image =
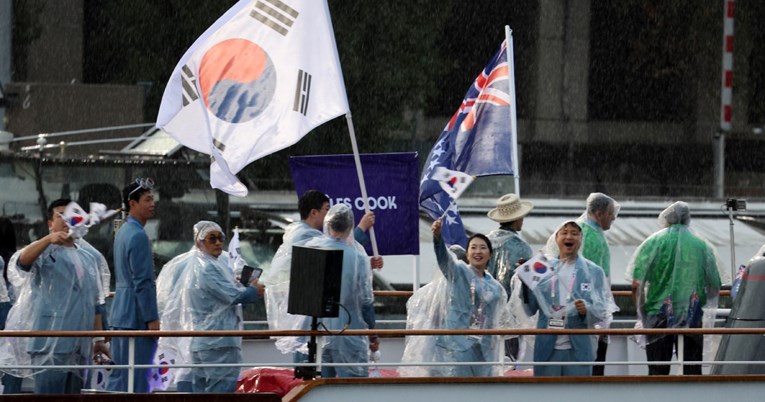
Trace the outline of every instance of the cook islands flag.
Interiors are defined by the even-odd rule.
[[[422,176],[420,187],[420,205],[434,220],[445,214],[445,219],[442,231],[443,238],[446,243],[467,246],[467,238],[457,207],[453,204],[454,199],[441,185],[438,179],[437,169],[441,167],[449,170],[462,172],[470,176],[501,175],[513,174],[512,161],[512,141],[511,118],[511,102],[516,102],[509,89],[509,80],[514,79],[511,74],[512,69],[507,62],[508,45],[505,40],[498,51],[469,88],[464,100],[441,133],[429,155]]]
[[[325,0],[242,0],[233,6],[197,39],[177,64],[164,92],[156,124],[185,146],[211,156],[211,185],[232,195],[245,196],[248,190],[234,175],[253,161],[294,144],[315,127],[349,111],[345,89],[328,8]]]

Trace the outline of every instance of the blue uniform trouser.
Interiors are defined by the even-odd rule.
[[[0,302],[0,330],[3,330],[5,328],[5,324],[7,317],[8,314],[12,306],[13,305],[9,302]]]
[[[21,389],[23,378],[14,376],[5,373],[2,378],[2,383],[4,387],[3,394],[16,394],[21,393]]]
[[[83,378],[75,373],[61,370],[53,370],[49,369],[34,375],[34,394],[79,394],[83,386]]]
[[[156,343],[157,339],[153,337],[136,337],[134,359],[135,364],[152,364],[156,348]],[[112,338],[111,347],[112,358],[115,364],[121,365],[128,364],[129,358],[129,338],[117,337]],[[109,379],[108,391],[127,392],[128,380],[128,369],[114,369]],[[140,393],[145,393],[150,392],[148,382],[149,369],[135,369],[134,386],[133,392]],[[121,330],[124,328],[113,328],[116,330]]]
[[[436,345],[434,352],[435,354],[435,361],[444,362],[482,362],[487,361],[483,354],[480,343],[473,343],[470,348],[461,351],[453,350],[441,345]],[[432,367],[430,370],[432,376],[454,377],[477,377],[492,376],[492,365],[465,365],[463,366],[440,366]]]
[[[533,367],[534,376],[591,376],[592,372],[592,367],[589,365],[562,365],[536,366]],[[576,362],[573,349],[564,349],[566,350],[555,349],[550,357],[549,362]]]
[[[34,375],[34,394],[79,394],[84,384],[83,380],[84,370],[46,369]],[[70,365],[76,365],[85,363],[78,354],[73,353],[71,354],[55,354],[51,355],[45,354],[42,355],[42,361],[34,354],[32,354],[32,364],[37,365],[41,364]]]
[[[193,391],[193,382],[191,381],[178,381],[176,385],[176,392],[192,393]]]
[[[237,382],[240,371],[240,367],[210,367],[198,368],[196,367],[192,369],[193,379],[193,389],[194,393],[233,393],[236,389]],[[234,347],[225,347],[206,350],[196,351],[192,351],[192,360],[194,364],[232,364],[241,363],[241,349]]]
[[[101,315],[102,327],[104,329],[108,329],[109,327],[107,315],[107,311],[106,304],[98,304],[96,307],[96,313]]]
[[[367,350],[348,350],[324,349],[322,353],[322,363],[357,363],[362,364],[368,362],[368,354]],[[321,371],[322,378],[343,377],[368,377],[368,368],[365,364],[364,366],[344,366],[340,367],[328,366],[322,366]]]

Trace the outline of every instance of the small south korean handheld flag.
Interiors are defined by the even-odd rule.
[[[516,268],[515,273],[530,290],[534,290],[540,282],[553,274],[554,270],[547,258],[542,254],[538,254],[517,268]]]
[[[442,189],[455,201],[464,192],[474,179],[474,177],[463,172],[451,170],[443,167],[437,167],[434,171],[431,177],[432,179],[437,181]]]
[[[233,272],[237,273],[241,273],[243,266],[247,265],[241,255],[241,248],[238,227],[234,227],[233,235],[230,241],[228,249],[229,255],[229,266]]]

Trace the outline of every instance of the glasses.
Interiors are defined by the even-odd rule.
[[[137,187],[128,194],[127,198],[130,199],[130,197],[134,193],[140,189],[151,190],[154,188],[155,184],[154,180],[151,178],[136,178],[134,182],[139,186]]]
[[[207,242],[213,244],[216,242],[220,241],[221,243],[225,243],[226,239],[225,235],[211,235],[205,238],[206,243]]]

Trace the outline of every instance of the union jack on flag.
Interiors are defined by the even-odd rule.
[[[446,125],[429,155],[422,176],[420,192],[420,205],[433,219],[437,219],[447,211],[442,231],[445,243],[467,246],[467,237],[456,205],[452,206],[453,200],[432,177],[436,168],[441,167],[451,170],[460,171],[472,176],[499,175],[513,175],[512,152],[511,104],[514,100],[509,88],[511,66],[507,62],[507,41],[504,41],[498,51],[472,84],[460,106]]]

